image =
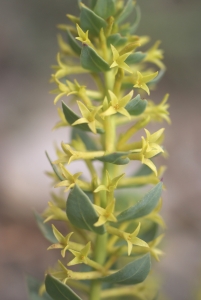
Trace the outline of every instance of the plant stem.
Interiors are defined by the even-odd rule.
[[[106,255],[107,236],[107,233],[103,234],[105,235],[97,235],[95,246],[94,256],[94,260],[101,265],[103,265],[105,261]],[[100,299],[101,285],[101,280],[96,279],[98,280],[93,280],[91,284],[91,288],[90,293],[89,300],[98,300]]]

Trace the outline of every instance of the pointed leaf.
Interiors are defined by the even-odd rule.
[[[161,182],[160,182],[152,189],[135,205],[129,208],[118,215],[117,218],[118,222],[122,222],[130,220],[133,220],[144,216],[152,212],[152,211],[156,206],[161,196],[163,183]]]
[[[138,237],[148,243],[156,238],[157,232],[158,234],[159,225],[156,223],[155,222],[151,222],[150,226],[147,230],[142,232],[143,233],[140,233]]]
[[[35,218],[38,226],[43,235],[46,239],[52,243],[56,243],[57,241],[53,233],[52,228],[49,224],[45,223],[44,224],[44,219],[42,218],[40,214],[38,214],[35,210],[34,212]]]
[[[85,132],[73,127],[72,130],[71,134],[72,138],[73,139],[77,139],[75,138],[79,137],[85,145],[87,149],[87,150],[91,151],[95,151],[99,150],[98,147],[95,142],[94,139]]]
[[[146,57],[146,53],[144,53],[140,51],[133,53],[129,55],[127,59],[126,58],[125,63],[129,65],[136,64],[140,62]]]
[[[116,47],[121,46],[125,44],[126,44],[127,40],[127,38],[125,37],[123,37],[118,33],[111,35],[107,38],[107,45],[109,48],[111,44]]]
[[[52,298],[45,292],[41,297],[39,294],[39,290],[41,286],[41,283],[36,279],[30,276],[27,276],[26,278],[28,289],[29,300],[52,300]]]
[[[143,164],[141,166],[133,176],[137,177],[149,175],[153,173],[153,172],[147,165]]]
[[[139,115],[144,112],[145,109],[147,105],[147,101],[145,99],[141,99],[140,95],[138,94],[135,98],[131,99],[128,104],[127,104],[125,108],[129,113],[131,115]]]
[[[76,114],[63,102],[62,103],[62,107],[65,118],[69,124],[72,124],[79,119],[81,118]],[[81,130],[88,131],[92,132],[91,131],[87,124],[80,124],[73,126]],[[97,128],[97,132],[99,133],[103,133],[104,132],[103,129],[99,128]]]
[[[97,0],[90,0],[90,8],[93,9],[95,7]]]
[[[124,5],[122,12],[120,14],[117,19],[117,23],[120,23],[126,19],[132,12],[134,7],[133,2],[133,0],[128,0],[126,4],[127,5]]]
[[[75,294],[73,290],[69,287],[61,282],[55,278],[48,274],[46,277],[45,282],[47,293],[51,296],[53,300],[83,300],[76,294]]]
[[[49,161],[51,165],[53,170],[57,176],[59,180],[63,181],[64,179],[62,175],[60,173],[57,168],[52,162],[47,152],[45,152],[46,156],[47,156],[48,160]]]
[[[113,0],[97,0],[96,4],[93,10],[94,10],[95,13],[104,19],[106,19],[110,16],[113,16],[115,12],[115,1]]]
[[[123,284],[130,285],[139,283],[143,282],[146,278],[150,271],[151,263],[149,254],[147,254],[142,257],[128,264],[124,267],[115,273],[104,278],[103,280],[112,283]]]
[[[105,232],[105,228],[103,225],[98,227],[93,226],[98,220],[99,217],[94,208],[90,200],[84,192],[76,185],[75,185],[68,197],[66,207],[66,213],[68,218],[73,225],[79,228],[84,229],[95,232],[98,234],[104,234]]]
[[[96,51],[89,46],[85,44],[84,44],[82,49],[80,58],[81,64],[83,68],[89,70],[93,72],[102,72],[109,71],[110,69],[110,67],[105,60],[104,60],[98,55]]]
[[[130,34],[134,34],[137,29],[141,19],[141,11],[139,6],[137,4],[135,8],[136,15],[134,23],[131,25],[130,30]]]
[[[116,152],[112,153],[95,159],[102,161],[103,162],[108,162],[113,164],[120,165],[128,164],[130,160],[129,159],[127,156],[128,154],[128,152]]]
[[[73,51],[78,55],[82,54],[81,53],[82,48],[80,46],[77,42],[75,38],[68,29],[67,31],[67,35],[69,44]]]
[[[85,31],[89,30],[89,33],[95,35],[99,35],[100,31],[101,28],[105,28],[107,26],[107,22],[96,14],[90,9],[88,8],[84,5],[82,5],[81,9],[80,20],[80,24],[83,31]]]

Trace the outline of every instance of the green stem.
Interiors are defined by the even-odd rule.
[[[95,246],[94,256],[94,260],[101,265],[102,265],[105,263],[106,255],[107,237],[107,233],[103,234],[105,235],[97,235]],[[100,299],[101,285],[101,280],[96,279],[98,280],[93,280],[91,283],[91,288],[90,293],[89,300],[98,300]]]

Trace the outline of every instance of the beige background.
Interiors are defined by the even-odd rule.
[[[0,0],[0,99],[1,103],[0,116],[0,168],[1,172],[0,183],[0,300],[24,300],[28,298],[24,281],[24,274],[28,273],[42,279],[43,273],[49,264],[53,264],[57,257],[56,253],[46,252],[47,243],[40,235],[34,222],[31,209],[34,207],[41,211],[45,207],[48,200],[50,181],[44,176],[44,170],[48,170],[49,166],[44,155],[44,150],[48,150],[50,154],[54,154],[52,142],[68,139],[66,130],[50,132],[57,118],[56,110],[52,103],[53,97],[47,93],[51,88],[48,82],[51,64],[55,63],[55,56],[57,52],[56,36],[57,32],[55,25],[66,21],[65,13],[74,13],[74,7],[77,1],[71,0]],[[153,42],[158,39],[162,40],[162,46],[165,51],[165,62],[168,67],[168,71],[156,91],[151,94],[153,100],[159,101],[166,92],[170,92],[172,126],[166,125],[166,147],[170,154],[167,171],[164,178],[167,189],[164,198],[163,214],[168,226],[164,248],[166,255],[158,267],[159,273],[163,283],[162,288],[171,300],[189,300],[194,299],[194,292],[201,283],[201,204],[200,200],[201,190],[201,157],[200,124],[201,103],[200,99],[201,65],[201,40],[200,36],[201,20],[201,1],[175,0],[141,0],[142,18],[138,33],[151,35]]]

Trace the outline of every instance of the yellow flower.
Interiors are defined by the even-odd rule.
[[[144,241],[137,237],[138,234],[140,230],[141,224],[139,223],[137,227],[134,231],[133,233],[128,233],[124,232],[123,235],[123,237],[126,241],[128,245],[128,255],[130,256],[132,249],[133,245],[135,245],[143,247],[149,247],[149,245]]]
[[[99,215],[99,219],[98,220],[94,225],[95,226],[100,226],[104,224],[108,221],[115,222],[117,222],[117,220],[113,213],[114,213],[115,203],[115,199],[113,199],[107,206],[105,209],[99,206],[95,205],[94,206],[94,207],[96,211]]]
[[[67,188],[63,191],[66,192],[70,189],[73,188],[76,183],[77,179],[79,178],[82,173],[82,172],[75,173],[73,176],[61,163],[59,165],[61,169],[63,177],[67,180],[64,180],[56,184],[55,187],[65,187]]]
[[[79,124],[87,123],[89,127],[93,133],[96,133],[96,125],[99,125],[97,126],[102,127],[100,123],[95,118],[98,112],[102,107],[102,105],[94,108],[90,111],[82,102],[78,101],[77,102],[77,103],[79,107],[81,113],[83,117],[79,119],[72,124],[72,126]]]
[[[147,165],[148,167],[152,169],[156,176],[157,176],[157,171],[156,167],[152,161],[149,159],[164,151],[158,143],[159,139],[160,140],[164,130],[164,127],[153,134],[149,134],[151,133],[149,131],[145,129],[146,135],[147,135],[146,140],[143,136],[142,139],[142,148],[138,150],[138,149],[133,151],[129,156],[130,159],[137,159],[141,160],[142,163]]]
[[[148,86],[145,84],[147,83],[155,78],[158,74],[158,72],[156,72],[152,74],[143,76],[138,70],[137,73],[137,79],[135,83],[134,87],[139,88],[140,88],[146,91],[149,96],[150,92]]]
[[[76,24],[77,30],[79,37],[76,37],[76,39],[80,41],[84,44],[91,45],[91,42],[88,37],[89,30],[88,30],[85,32],[82,30],[78,24]]]
[[[161,42],[162,41],[158,41],[147,51],[147,55],[144,60],[145,61],[151,62],[155,64],[161,69],[165,69],[165,66],[161,60],[163,59],[163,50],[159,49],[158,48]]]
[[[148,243],[148,244],[150,248],[150,252],[157,261],[159,261],[159,256],[164,255],[164,252],[158,248],[157,247],[159,243],[160,243],[164,236],[164,234],[162,234],[156,238],[152,241]]]
[[[62,257],[65,257],[65,253],[69,248],[70,247],[69,244],[69,240],[71,236],[74,233],[72,232],[70,233],[65,236],[62,235],[53,224],[52,226],[53,232],[55,236],[59,243],[53,244],[49,247],[48,248],[47,250],[56,249],[62,249],[61,252]]]
[[[69,87],[67,87],[67,85],[58,80],[54,75],[53,78],[53,79],[56,83],[58,87],[58,90],[59,94],[55,97],[54,102],[54,104],[56,104],[60,98],[64,96],[64,95],[68,95],[68,94],[70,91]],[[60,60],[59,53],[58,55],[58,59]]]
[[[63,112],[60,108],[57,108],[58,116],[59,114],[60,121],[56,123],[56,124],[53,128],[52,130],[54,130],[61,127],[68,126],[69,124],[66,120],[65,116]]]
[[[110,96],[111,102],[110,100],[109,107],[99,116],[103,117],[108,116],[118,113],[119,113],[128,117],[129,118],[130,118],[130,114],[128,112],[124,107],[125,107],[132,97],[133,95],[133,91],[132,91],[128,94],[122,98],[120,99],[118,99],[116,95],[111,91],[109,90],[108,92]]]
[[[68,250],[76,257],[74,259],[70,261],[67,265],[69,266],[78,264],[85,263],[87,264],[87,259],[90,252],[91,246],[91,242],[88,242],[86,246],[85,246],[78,252],[79,251],[75,251],[71,249]]]
[[[116,48],[112,45],[111,46],[113,57],[113,62],[110,67],[110,68],[117,67],[127,71],[127,72],[132,73],[133,73],[131,68],[125,63],[125,61],[127,58],[131,53],[131,52],[123,54],[124,55],[120,55]]]
[[[55,204],[51,202],[48,202],[49,207],[47,208],[43,214],[43,215],[45,218],[44,223],[45,223],[51,220],[54,220],[67,221],[67,219],[66,212],[64,211]]]
[[[112,179],[111,179],[108,171],[106,170],[107,185],[99,185],[94,191],[94,193],[96,193],[100,191],[103,191],[104,190],[109,192],[113,192],[116,188],[120,179],[126,174],[124,173],[122,174]]]
[[[157,105],[153,102],[149,100],[148,103],[147,107],[144,113],[146,115],[150,116],[153,121],[157,121],[162,122],[160,121],[166,120],[170,125],[171,121],[169,115],[169,110],[168,112],[169,104],[167,104],[167,101],[169,97],[169,94],[166,94],[160,103]]]

